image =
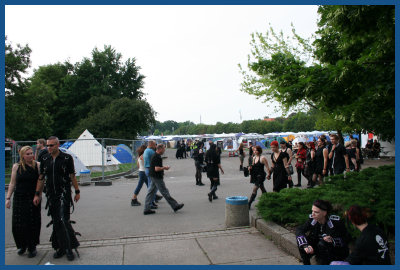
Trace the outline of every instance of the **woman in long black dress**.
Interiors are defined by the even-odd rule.
[[[319,138],[317,142],[318,143],[318,147],[315,153],[315,168],[310,187],[312,187],[316,184],[317,178],[320,185],[323,183],[323,177],[327,175],[328,159],[328,150],[326,146],[326,140],[322,138]]]
[[[221,170],[221,173],[224,174],[224,172],[222,168],[220,160],[220,156],[217,152],[217,148],[216,144],[211,144],[209,149],[206,153],[205,162],[206,160],[207,166],[207,176],[210,180],[211,184],[211,190],[209,194],[208,192],[208,198],[211,203],[213,199],[218,199],[218,197],[215,193],[217,189],[217,186],[220,185],[219,174],[219,170]]]
[[[272,163],[271,168],[271,172],[268,176],[267,175],[267,179],[271,179],[271,173],[273,174],[273,191],[278,192],[282,189],[286,188],[290,179],[291,182],[291,176],[289,170],[289,166],[288,161],[289,157],[287,153],[279,151],[279,143],[276,141],[271,142],[271,143],[271,151],[272,149],[271,159]]]
[[[266,167],[269,174],[270,174],[270,168],[267,160],[266,157],[261,155],[262,153],[262,149],[260,146],[256,146],[254,150],[254,155],[252,165],[253,166],[249,167],[251,176],[250,181],[250,183],[254,184],[254,185],[252,192],[248,205],[250,210],[251,206],[251,205],[255,199],[256,198],[258,189],[259,189],[263,192],[261,193],[266,193],[266,190],[264,186],[264,182],[266,178],[266,173],[264,169],[264,165]]]
[[[23,255],[28,248],[28,258],[36,257],[37,252],[35,247],[39,244],[39,240],[41,225],[41,205],[35,206],[33,202],[35,194],[37,181],[39,176],[39,164],[34,159],[33,149],[29,146],[25,146],[21,148],[19,153],[20,159],[19,163],[14,164],[12,169],[11,178],[6,200],[6,207],[11,208],[11,197],[14,192],[13,202],[12,225],[12,232],[17,248],[19,249],[18,254]]]

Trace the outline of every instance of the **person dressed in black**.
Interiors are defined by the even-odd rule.
[[[216,195],[217,187],[220,183],[219,174],[219,169],[223,175],[224,173],[223,169],[221,165],[220,156],[217,151],[217,147],[216,144],[212,143],[210,145],[210,149],[206,152],[205,161],[207,165],[207,176],[210,180],[211,185],[210,186],[211,191],[207,194],[210,202],[214,199],[218,199],[218,196]]]
[[[47,205],[49,209],[49,214],[52,219],[48,226],[53,223],[53,231],[50,239],[52,246],[56,251],[52,257],[59,258],[66,254],[68,260],[74,260],[74,255],[71,249],[75,249],[78,255],[77,248],[80,245],[75,235],[81,235],[77,232],[75,232],[71,224],[70,215],[70,207],[73,207],[73,203],[71,191],[71,182],[75,190],[74,202],[77,202],[80,198],[80,192],[75,174],[74,162],[72,156],[59,150],[59,141],[57,137],[53,136],[47,140],[47,145],[49,153],[43,157],[43,161],[40,165],[40,173],[33,201],[35,205],[39,204],[44,184],[44,179],[46,179],[46,189]]]
[[[29,146],[25,146],[20,149],[19,155],[21,156],[19,163],[14,164],[12,169],[10,185],[7,193],[6,204],[7,209],[11,207],[11,197],[14,192],[13,202],[12,221],[12,232],[17,248],[19,249],[18,254],[23,255],[28,248],[28,257],[31,258],[35,257],[37,253],[36,247],[39,243],[41,224],[41,205],[34,205],[33,200],[39,175],[39,164],[34,160],[33,149]]]
[[[375,139],[372,146],[373,156],[375,158],[379,158],[379,155],[381,151],[381,146],[379,142]]]
[[[344,261],[352,265],[390,265],[391,261],[387,238],[380,228],[372,224],[368,224],[366,210],[357,205],[352,205],[347,212],[347,218],[361,233],[355,243],[355,245],[351,253]],[[332,262],[331,265],[342,265],[346,263]]]
[[[332,261],[343,260],[348,256],[349,251],[348,247],[349,235],[343,223],[338,216],[330,215],[332,208],[331,204],[327,201],[323,200],[317,200],[313,202],[312,212],[307,222],[297,228],[296,233],[297,242],[300,254],[304,265],[310,265],[310,258],[315,255],[318,264],[329,265]]]
[[[329,159],[330,159],[332,163],[331,164],[333,171],[333,175],[343,174],[345,170],[348,172],[350,171],[349,164],[348,153],[347,155],[346,149],[343,145],[339,143],[339,137],[335,134],[331,134],[330,139],[332,143],[332,147],[329,154]]]
[[[251,142],[248,143],[249,147],[249,153],[248,162],[248,166],[251,166],[252,165],[253,157],[253,143]]]
[[[43,139],[38,139],[37,142],[36,153],[36,157],[35,157],[38,162],[42,162],[42,157],[48,153],[48,151],[45,145],[46,144],[46,140],[42,138]]]
[[[323,177],[327,175],[328,159],[328,150],[326,146],[326,140],[322,138],[319,138],[317,142],[318,146],[318,147],[315,153],[315,169],[312,178],[311,185],[308,187],[312,187],[316,184],[317,180],[320,185],[323,183]]]
[[[270,168],[267,160],[265,156],[262,156],[262,149],[259,145],[255,147],[253,162],[252,163],[253,165],[249,168],[251,176],[250,181],[254,185],[250,199],[248,203],[249,209],[251,208],[251,205],[255,199],[256,198],[258,189],[262,190],[262,194],[267,192],[264,186],[264,182],[266,178],[266,173],[264,169],[264,165],[266,167],[269,174],[270,174]]]
[[[276,141],[272,141],[270,145],[272,150],[271,159],[272,163],[271,167],[271,171],[267,177],[267,179],[271,179],[271,174],[273,174],[273,191],[278,192],[283,189],[286,188],[290,181],[293,181],[289,171],[289,163],[288,165],[289,155],[285,152],[281,152],[279,149],[279,143]]]
[[[289,156],[288,163],[290,173],[288,174],[292,175],[293,174],[293,170],[292,161],[294,156],[291,148],[288,147],[289,145],[290,144],[285,142],[287,141],[283,140],[280,143],[281,150],[280,151],[285,153]],[[291,188],[293,187],[293,181],[291,180],[289,181],[288,182],[288,187]]]
[[[177,148],[176,153],[176,158],[179,159],[181,158],[181,144],[179,140],[177,143],[176,150]]]
[[[181,156],[182,160],[184,157],[186,160],[187,156],[186,149],[186,145],[184,141],[185,140],[182,140],[181,145]]]
[[[203,149],[204,145],[203,142],[198,142],[197,146],[198,147],[194,149],[193,153],[193,157],[195,164],[196,171],[195,175],[196,181],[196,185],[202,186],[204,185],[202,182],[202,174],[204,159],[204,154]]]

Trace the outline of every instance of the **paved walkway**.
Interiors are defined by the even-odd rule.
[[[223,265],[277,265],[281,264],[290,265],[300,264],[294,257],[288,255],[277,247],[254,228],[249,228],[237,228],[225,230],[221,230],[174,234],[152,235],[125,238],[105,239],[90,241],[82,241],[79,249],[80,257],[71,262],[64,257],[57,259],[53,259],[53,251],[50,244],[38,245],[38,256],[32,259],[27,258],[27,255],[19,256],[16,248],[6,248],[5,259],[5,265],[42,265],[47,263],[59,265]]]
[[[252,186],[239,170],[239,158],[230,157],[224,152],[221,161],[226,175],[221,175],[221,184],[217,192],[220,199],[208,203],[209,181],[203,173],[203,181],[207,185],[200,187],[195,185],[195,171],[193,159],[176,160],[174,150],[167,150],[164,164],[172,167],[165,175],[166,184],[171,194],[178,201],[186,205],[175,214],[165,200],[161,200],[155,215],[143,216],[143,206],[130,207],[130,199],[138,181],[137,179],[121,178],[113,181],[113,186],[81,186],[81,199],[75,206],[71,219],[77,221],[73,228],[83,235],[78,238],[81,244],[79,250],[81,257],[71,262],[63,258],[56,260],[52,258],[53,251],[48,241],[51,233],[51,228],[46,228],[49,218],[42,202],[42,227],[40,239],[42,244],[38,246],[38,257],[31,259],[17,254],[11,231],[11,210],[5,209],[5,264],[44,264],[48,262],[53,264],[108,265],[178,264],[199,265],[222,264],[254,264],[258,265],[281,264],[299,264],[298,260],[282,251],[254,228],[246,228],[230,230],[225,229],[225,198],[231,196],[250,196]],[[137,198],[143,203],[147,192],[145,186]],[[272,181],[265,181],[267,192],[272,191]],[[256,214],[253,206],[249,214]],[[307,185],[303,179],[303,188]]]

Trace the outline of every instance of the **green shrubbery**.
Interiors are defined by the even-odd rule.
[[[390,165],[377,168],[368,168],[363,170],[359,173],[355,172],[347,173],[345,180],[342,175],[334,176],[327,180],[324,185],[311,189],[285,189],[278,193],[267,193],[262,195],[259,202],[256,206],[259,214],[263,219],[272,221],[282,225],[292,227],[297,226],[305,222],[310,214],[313,201],[317,199],[322,199],[330,201],[333,206],[333,214],[337,215],[344,219],[344,213],[351,205],[356,204],[370,209],[372,215],[368,222],[377,224],[387,233],[389,232],[394,233],[395,218],[395,165]],[[349,225],[350,232],[356,237],[357,232]]]

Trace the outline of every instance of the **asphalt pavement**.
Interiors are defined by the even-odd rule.
[[[203,172],[204,187],[195,185],[195,173],[194,162],[191,158],[176,160],[174,149],[168,149],[165,154],[164,164],[172,167],[165,174],[165,183],[171,194],[178,202],[186,205],[175,214],[164,198],[159,203],[159,207],[154,215],[143,215],[144,203],[147,189],[145,185],[137,198],[143,205],[132,207],[129,202],[139,179],[122,177],[114,180],[112,186],[81,186],[81,198],[71,216],[71,220],[77,221],[73,228],[83,235],[77,239],[82,243],[79,249],[80,257],[71,262],[65,258],[53,259],[53,251],[49,242],[51,227],[47,228],[46,224],[50,221],[42,202],[42,225],[38,255],[32,259],[17,254],[11,231],[11,209],[5,209],[5,264],[40,264],[119,265],[148,265],[161,264],[174,265],[253,264],[257,265],[288,264],[299,264],[298,260],[281,250],[254,228],[250,227],[227,229],[225,225],[225,198],[232,196],[250,196],[252,186],[239,170],[239,157],[229,157],[227,152],[222,153],[221,161],[225,174],[221,176],[221,184],[218,188],[217,194],[220,199],[208,202],[209,181]],[[266,190],[272,193],[272,181],[266,180]],[[255,214],[254,206],[249,214]],[[303,187],[307,184],[303,181]]]

